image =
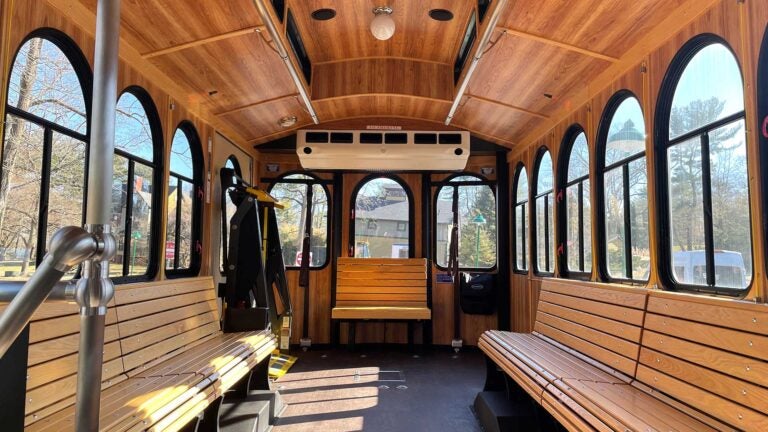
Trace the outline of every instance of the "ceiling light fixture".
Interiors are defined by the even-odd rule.
[[[370,27],[371,32],[376,39],[381,40],[388,40],[394,35],[395,29],[395,23],[391,15],[393,11],[391,7],[385,6],[380,6],[373,9],[374,18],[371,22]]]
[[[286,128],[293,126],[297,123],[297,117],[295,116],[286,116],[279,119],[278,123],[281,127]]]

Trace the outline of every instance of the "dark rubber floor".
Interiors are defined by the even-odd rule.
[[[398,431],[477,432],[482,431],[469,407],[484,384],[485,368],[481,354],[477,351],[465,350],[456,355],[450,349],[437,349],[415,355],[406,351],[390,347],[358,348],[353,353],[345,349],[322,350],[312,349],[307,352],[291,352],[300,358],[289,372],[272,385],[279,390],[288,406],[280,418],[273,432],[322,431],[354,431],[385,432]]]

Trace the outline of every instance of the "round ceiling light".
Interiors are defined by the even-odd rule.
[[[281,127],[286,128],[293,126],[297,123],[297,117],[295,116],[286,116],[279,119],[278,123]]]
[[[433,19],[439,21],[448,21],[452,20],[454,16],[452,12],[448,10],[444,9],[433,9],[429,11],[429,16]]]
[[[384,41],[389,39],[394,35],[396,26],[394,21],[391,16],[393,9],[387,6],[380,6],[373,9],[373,12],[375,16],[370,25],[371,32],[376,39]]]
[[[326,21],[332,19],[336,16],[336,11],[333,9],[327,8],[324,8],[313,11],[311,15],[314,20],[321,21]]]

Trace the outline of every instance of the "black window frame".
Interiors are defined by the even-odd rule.
[[[549,217],[549,207],[548,202],[555,199],[555,187],[556,183],[555,174],[555,166],[551,151],[545,146],[541,146],[537,151],[534,166],[534,168],[530,190],[530,196],[533,202],[531,209],[530,228],[532,234],[530,238],[531,248],[531,261],[533,264],[533,274],[540,277],[553,277],[557,268],[557,256],[556,251],[548,251],[551,237],[553,246],[557,248],[555,233],[549,230],[556,230],[554,215],[552,215],[553,223],[550,227],[548,223]],[[540,270],[538,263],[538,230],[537,205],[538,199],[544,197],[544,210],[545,236],[547,237],[545,243],[545,263],[551,264],[552,271]],[[545,155],[549,155],[552,165],[552,189],[546,192],[539,192],[538,187],[538,183],[542,161]],[[553,203],[552,208],[554,212],[557,206]]]
[[[764,31],[757,67],[756,106],[757,112],[755,129],[758,139],[760,178],[762,190],[761,198],[762,206],[762,227],[768,227],[768,207],[768,92],[768,24]],[[763,251],[765,256],[768,256],[768,241],[764,241]],[[764,260],[765,271],[768,271],[768,260]],[[762,234],[764,238],[768,232],[764,232]]]
[[[746,113],[747,98],[744,94],[745,103],[744,110],[685,133],[673,139],[669,139],[669,129],[672,104],[677,87],[684,72],[692,59],[702,50],[710,45],[719,44],[725,47],[731,54],[739,69],[743,90],[745,85],[743,69],[738,57],[728,42],[720,36],[710,33],[702,33],[688,40],[676,53],[664,76],[657,101],[654,122],[655,177],[656,185],[656,205],[658,225],[657,233],[658,249],[658,267],[659,277],[664,289],[699,294],[720,295],[730,297],[742,297],[748,294],[756,280],[754,269],[755,259],[753,249],[752,254],[753,276],[744,289],[718,287],[710,283],[714,278],[714,272],[707,272],[707,285],[695,285],[680,283],[675,280],[673,258],[671,248],[671,218],[669,214],[669,206],[667,150],[671,147],[697,137],[701,139],[700,143],[702,154],[706,153],[707,157],[702,157],[702,186],[704,217],[706,268],[715,268],[714,257],[714,239],[712,218],[711,185],[711,176],[709,170],[709,144],[708,133],[743,119],[745,126],[745,146],[749,147],[749,139],[746,131],[748,124]],[[752,229],[752,220],[754,216],[750,207],[750,245],[754,248],[754,233]],[[749,203],[753,192],[748,184]],[[749,152],[747,152],[747,175],[750,175],[748,162]]]
[[[482,23],[493,0],[477,0],[478,22]]]
[[[382,173],[375,173],[366,176],[357,183],[351,193],[350,211],[349,236],[348,245],[351,257],[355,257],[356,247],[355,236],[356,208],[357,198],[362,187],[371,181],[382,178],[391,180],[395,182],[405,191],[408,202],[408,220],[407,224],[408,232],[408,258],[415,258],[415,238],[414,221],[415,217],[414,198],[411,189],[405,181],[397,175]]]
[[[163,204],[163,141],[162,123],[159,114],[150,94],[143,87],[132,85],[123,90],[117,100],[127,93],[135,97],[141,104],[147,116],[152,138],[153,156],[154,161],[148,161],[124,151],[115,147],[114,153],[128,160],[128,185],[134,185],[134,169],[136,162],[149,167],[153,170],[152,180],[153,184],[150,230],[151,239],[147,272],[142,275],[128,275],[130,254],[125,252],[130,250],[132,239],[129,228],[132,221],[132,196],[133,190],[130,186],[127,191],[126,218],[124,230],[123,276],[112,278],[116,284],[131,283],[152,280],[156,277],[158,270],[159,239],[163,237],[161,232]]]
[[[590,280],[593,267],[585,268],[585,241],[589,241],[591,250],[592,233],[593,229],[591,227],[588,238],[584,232],[585,218],[591,218],[592,212],[591,200],[587,200],[590,204],[590,212],[585,215],[584,206],[585,181],[591,185],[592,162],[593,158],[590,151],[589,138],[586,131],[582,125],[576,123],[569,126],[563,137],[559,151],[557,167],[555,173],[558,195],[562,193],[562,199],[556,199],[556,211],[558,215],[556,227],[556,250],[562,246],[562,254],[556,254],[555,259],[558,260],[560,276],[564,278],[583,280]],[[575,271],[568,268],[568,238],[567,231],[568,219],[567,215],[568,197],[567,189],[573,186],[578,186],[578,201],[579,270]],[[572,152],[576,139],[583,133],[587,142],[587,149],[589,157],[588,173],[573,180],[568,180],[568,174]],[[593,251],[592,266],[594,265],[594,249]],[[587,191],[591,197],[591,189]]]
[[[477,12],[473,9],[472,13],[464,31],[454,64],[454,84],[457,84],[466,64],[471,52],[477,38],[477,31],[478,25],[477,16]]]
[[[498,209],[497,182],[488,180],[484,175],[468,172],[459,172],[451,175],[438,183],[437,188],[434,194],[432,206],[432,248],[434,265],[441,271],[448,271],[448,267],[440,265],[437,256],[437,236],[438,232],[437,227],[437,204],[442,188],[446,187],[477,186],[488,186],[493,194],[495,203],[497,231],[495,262],[492,267],[484,268],[465,267],[459,266],[458,270],[463,272],[480,273],[496,273],[498,269],[499,259],[499,250],[498,227],[500,223],[498,215]],[[477,179],[476,181],[465,181],[453,182],[454,179],[460,177],[473,177]]]
[[[194,277],[199,275],[201,267],[203,244],[201,233],[203,214],[202,215],[204,193],[203,182],[204,161],[200,137],[193,123],[188,120],[183,120],[174,129],[173,137],[179,131],[185,134],[190,145],[193,167],[193,179],[174,173],[171,169],[171,154],[168,158],[169,172],[167,183],[169,184],[174,177],[177,181],[177,194],[175,238],[174,268],[169,269],[165,264],[164,269],[166,277],[170,279],[175,278]],[[180,235],[181,211],[181,193],[180,182],[186,182],[193,185],[192,231],[190,245],[190,266],[186,268],[178,268],[180,242],[179,239]],[[163,238],[164,246],[167,239],[168,228],[166,223],[166,229]],[[170,151],[172,147],[172,140],[168,146]],[[167,206],[165,210],[167,215]]]
[[[53,149],[53,132],[84,142],[85,156],[84,160],[83,199],[81,226],[85,224],[87,207],[91,127],[93,74],[88,61],[84,54],[75,41],[66,34],[54,28],[44,27],[35,30],[26,35],[18,45],[8,65],[8,71],[5,83],[5,89],[9,88],[13,70],[21,50],[30,40],[37,38],[43,39],[53,44],[64,54],[77,77],[83,96],[85,108],[86,133],[81,133],[12,106],[9,99],[10,95],[6,90],[5,111],[5,116],[1,121],[6,122],[5,117],[11,115],[41,127],[44,132],[42,168],[40,189],[41,193],[38,211],[37,237],[35,248],[35,265],[39,266],[47,251],[48,204],[50,185],[50,170],[51,156]],[[2,139],[4,144],[8,129],[4,127]],[[2,163],[5,151],[0,156],[0,171],[2,171]],[[74,277],[80,278],[80,269]]]
[[[284,21],[285,17],[286,9],[285,4],[285,0],[270,0],[276,16],[281,23]]]
[[[228,253],[228,251],[224,249],[224,238],[222,237],[219,240],[219,272],[222,276],[226,276],[227,271],[224,267],[224,255]],[[241,166],[235,154],[230,154],[225,161],[224,167],[226,167],[227,162],[231,162],[236,176],[241,179],[243,178]],[[225,212],[225,217],[227,220],[227,224],[229,224],[229,215],[226,215],[226,209],[221,209],[219,210]],[[219,193],[225,194],[227,190],[223,190]],[[219,232],[221,232],[221,226],[219,227]],[[221,236],[224,234],[218,234]],[[227,200],[229,198],[224,198]]]
[[[530,241],[530,236],[525,227],[526,220],[530,228],[530,194],[531,190],[529,181],[527,189],[525,201],[518,201],[518,195],[521,176],[525,170],[526,180],[529,180],[528,171],[522,161],[516,165],[513,183],[513,189],[511,202],[512,204],[512,241],[511,246],[513,253],[513,273],[528,275],[532,264],[531,263],[529,251]],[[518,223],[522,223],[521,231],[523,238],[522,259],[526,264],[526,269],[518,268],[517,240],[517,235]],[[522,212],[523,218],[522,222],[518,220],[518,207],[524,207]]]
[[[275,186],[280,183],[294,183],[304,184],[311,188],[316,185],[321,186],[326,196],[327,204],[328,208],[326,218],[326,249],[325,262],[320,266],[315,266],[309,265],[309,271],[319,271],[325,269],[332,262],[331,253],[332,233],[331,228],[334,209],[332,203],[332,197],[327,186],[329,182],[323,179],[311,172],[300,170],[292,170],[284,173],[275,178],[269,180],[269,185],[266,192],[271,193]],[[300,270],[302,266],[291,265],[285,264],[285,270]],[[309,179],[285,179],[293,175],[303,175],[311,178]]]
[[[646,159],[646,180],[648,175],[647,149],[632,155],[606,166],[607,143],[611,125],[618,109],[624,102],[630,99],[635,99],[640,107],[643,117],[643,133],[646,129],[646,114],[643,110],[640,98],[633,92],[627,89],[623,89],[616,92],[609,100],[603,112],[598,129],[598,133],[596,145],[596,172],[595,181],[596,191],[597,227],[596,231],[598,242],[597,248],[598,274],[601,280],[610,283],[637,284],[646,284],[650,277],[645,279],[639,278],[632,274],[632,239],[629,179],[629,165],[642,159]],[[612,277],[608,271],[607,250],[607,227],[605,215],[605,176],[607,172],[618,168],[622,170],[624,206],[624,227],[625,237],[624,242],[625,264],[625,272],[630,277],[622,278]],[[649,187],[646,199],[650,198],[651,191]]]
[[[292,51],[307,85],[311,85],[312,75],[312,65],[296,21],[289,7],[287,10],[286,28],[285,33]]]

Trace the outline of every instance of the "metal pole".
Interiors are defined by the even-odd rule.
[[[105,319],[108,304],[114,293],[114,287],[109,276],[109,260],[115,255],[115,243],[109,223],[111,210],[111,191],[113,176],[114,133],[116,112],[120,13],[120,0],[98,0],[95,47],[91,140],[89,150],[89,167],[86,230],[97,238],[99,249],[97,254],[83,264],[82,277],[77,286],[76,298],[80,308],[81,319],[75,426],[77,431],[97,431],[99,426]]]

